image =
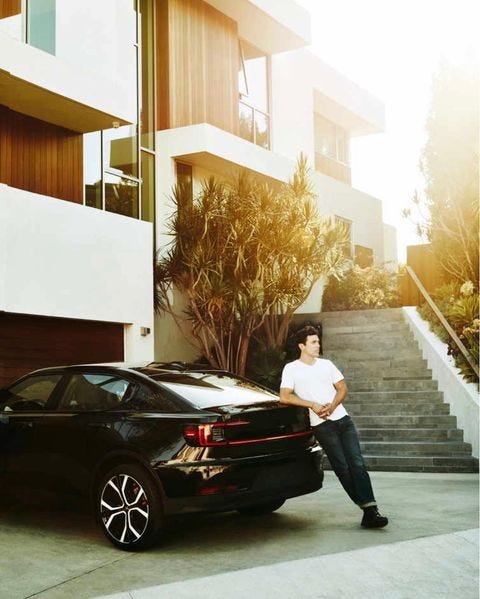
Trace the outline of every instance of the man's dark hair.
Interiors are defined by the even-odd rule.
[[[296,332],[295,337],[297,348],[299,343],[305,344],[308,336],[315,335],[319,336],[319,330],[313,326],[310,325],[303,327]]]

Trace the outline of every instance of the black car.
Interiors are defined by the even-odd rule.
[[[289,498],[315,491],[322,486],[323,476],[321,453],[312,434],[305,409],[280,404],[275,394],[252,382],[225,371],[158,365],[136,368],[90,365],[39,369],[0,391],[0,477],[9,488],[24,487],[82,494],[91,500],[96,517],[109,540],[120,549],[133,550],[145,548],[153,544],[161,531],[165,516],[178,513],[234,510],[246,514],[264,514],[275,511]]]

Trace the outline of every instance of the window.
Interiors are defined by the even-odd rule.
[[[256,48],[242,41],[239,48],[240,61],[239,68],[239,135],[244,139],[268,149],[270,145],[269,89],[269,57]]]
[[[59,410],[78,411],[80,412],[111,409],[117,407],[129,399],[135,389],[135,385],[127,380],[108,374],[85,373],[72,375],[65,391],[59,405]]]
[[[277,401],[277,396],[253,382],[242,379],[232,375],[199,372],[197,373],[164,373],[151,376],[169,389],[179,394],[197,408],[202,409],[214,406],[234,404],[251,404],[256,402]],[[233,388],[234,393],[230,392]]]
[[[335,222],[342,225],[346,230],[349,241],[347,248],[345,253],[347,257],[351,258],[353,253],[352,250],[352,225],[353,225],[352,221],[342,217],[335,215]]]
[[[355,263],[362,268],[365,268],[373,265],[373,249],[359,245],[355,245]]]
[[[30,377],[8,388],[5,393],[5,398],[2,397],[2,410],[6,411],[43,409],[63,375],[57,374],[51,375]]]
[[[324,155],[331,159],[345,164],[349,164],[349,140],[347,131],[339,126],[315,113],[314,120],[315,152]]]
[[[179,162],[176,162],[176,178],[178,187],[182,190],[182,196],[185,195],[185,199],[193,199],[193,173],[191,165]]]
[[[55,55],[56,29],[55,8],[56,0],[27,0],[26,5],[27,43],[33,46],[51,54]]]
[[[168,395],[167,391],[159,388],[149,388],[143,385],[137,387],[136,393],[130,402],[129,405],[131,409],[142,411],[160,411],[166,413],[178,413],[180,409],[175,400]]]
[[[153,20],[154,8],[153,0],[141,0],[133,3],[136,14],[136,43],[132,45],[136,53],[137,91],[137,125],[127,125],[90,133],[84,135],[84,205],[155,223],[155,97],[154,74],[155,70],[153,46],[154,38],[154,24]]]

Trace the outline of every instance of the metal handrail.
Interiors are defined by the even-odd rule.
[[[407,265],[406,270],[432,310],[455,343],[462,354],[472,368],[479,379],[479,368],[462,342],[430,296],[418,277],[411,267]]]

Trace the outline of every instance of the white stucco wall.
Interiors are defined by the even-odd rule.
[[[141,336],[139,327],[149,327],[153,333],[152,225],[141,221],[13,188],[0,184],[0,309],[7,312],[124,323],[125,327],[125,359],[135,361],[150,360],[153,356],[153,334]]]
[[[393,271],[396,271],[398,267],[398,257],[397,234],[396,228],[394,226],[384,223],[383,227],[384,229],[384,261],[387,267],[388,268]]]
[[[124,95],[121,100],[134,109],[135,99],[135,80],[136,64],[135,60],[136,18],[132,0],[83,0],[77,3],[70,0],[56,0],[56,57],[73,68],[92,73],[121,86]]]
[[[271,99],[272,149],[278,153],[295,159],[301,151],[308,155],[313,164],[314,156],[314,112],[339,125],[353,136],[383,131],[385,122],[384,106],[380,101],[322,61],[308,50],[302,49],[271,56]]]
[[[353,222],[352,229],[352,237],[353,243],[373,249],[375,263],[380,264],[384,262],[384,231],[382,218],[382,204],[380,200],[331,177],[315,171],[314,176],[319,198],[319,208],[322,215],[331,216],[339,216]]]
[[[312,82],[309,74],[302,69],[300,59],[301,51],[295,51],[272,56],[271,61],[271,133],[272,151],[295,160],[301,152],[307,155],[311,164],[314,164],[314,100]]]
[[[444,401],[450,404],[451,414],[456,416],[458,425],[464,432],[464,440],[472,445],[472,453],[474,457],[479,458],[479,398],[477,386],[473,383],[466,383],[455,366],[453,358],[447,355],[447,345],[440,341],[436,335],[430,331],[429,324],[421,318],[415,307],[403,307],[405,319],[413,333],[432,372],[433,378],[438,381],[439,388],[444,394]]]

